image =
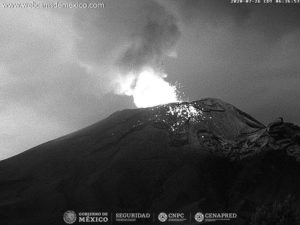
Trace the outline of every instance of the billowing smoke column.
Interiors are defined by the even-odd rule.
[[[176,87],[169,84],[165,79],[168,76],[163,72],[162,63],[165,57],[176,57],[176,53],[174,49],[176,43],[180,35],[180,33],[174,16],[167,12],[165,8],[154,2],[153,9],[146,15],[148,19],[140,32],[139,32],[132,37],[132,42],[118,60],[117,65],[120,75],[118,81],[117,93],[132,96],[137,107],[146,107],[173,102],[179,101],[177,93]]]

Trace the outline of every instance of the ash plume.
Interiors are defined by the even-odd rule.
[[[171,57],[176,55],[174,48],[176,43],[180,36],[180,30],[179,30],[175,16],[168,12],[164,7],[160,5],[156,2],[152,2],[152,4],[149,11],[148,11],[145,23],[138,32],[132,35],[132,41],[130,44],[120,57],[117,63],[122,72],[136,72],[140,71],[144,67],[151,67],[155,69],[161,69],[161,65],[163,58],[167,56]]]

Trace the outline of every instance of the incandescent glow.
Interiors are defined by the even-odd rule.
[[[168,75],[159,73],[150,68],[148,68],[143,70],[135,76],[131,75],[127,76],[127,79],[122,81],[121,88],[121,93],[128,95],[133,97],[135,105],[140,108],[156,106],[157,105],[165,104],[173,102],[179,102],[176,86],[173,86],[163,79]],[[132,78],[135,77],[135,79]]]
[[[137,107],[149,107],[162,104],[166,104],[172,102],[178,102],[176,90],[176,87],[171,85],[160,76],[156,74],[153,70],[145,70],[138,76],[135,88],[134,87],[133,94],[134,102]]]

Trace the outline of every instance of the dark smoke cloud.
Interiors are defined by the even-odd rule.
[[[137,71],[141,69],[146,66],[151,66],[155,68],[159,68],[162,61],[165,56],[172,55],[174,50],[175,45],[180,36],[180,32],[175,17],[171,14],[163,7],[156,2],[152,2],[152,4],[146,16],[147,20],[145,24],[140,31],[132,35],[132,42],[119,59],[117,63],[120,68],[124,71]]]
[[[74,20],[74,24],[76,31],[82,38],[77,42],[78,55],[81,61],[89,70],[89,72],[94,74],[99,77],[105,92],[118,92],[119,85],[118,81],[127,76],[129,72],[136,72],[146,66],[150,66],[160,70],[164,59],[175,54],[175,46],[180,36],[180,31],[177,22],[177,18],[158,2],[151,0],[130,0],[125,2],[120,0],[106,1],[106,9],[101,11],[98,10],[87,13],[83,10],[78,10],[75,15]]]

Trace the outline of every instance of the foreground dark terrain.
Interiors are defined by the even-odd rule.
[[[75,211],[110,211],[157,212],[166,211],[237,212],[238,218],[229,224],[293,225],[299,224],[300,194],[300,128],[294,125],[280,120],[265,126],[231,105],[216,99],[204,99],[189,103],[177,103],[150,108],[127,110],[116,112],[106,119],[87,128],[36,147],[14,157],[0,162],[0,225],[8,225],[65,224],[61,218],[65,211],[71,209]]]

